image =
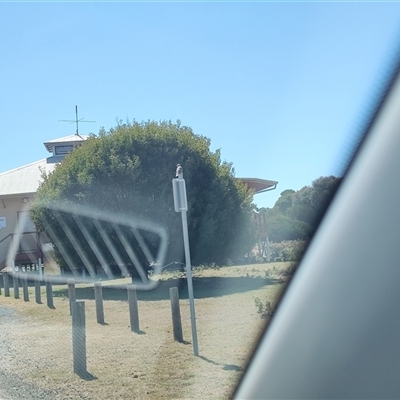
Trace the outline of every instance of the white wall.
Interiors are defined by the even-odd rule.
[[[0,263],[7,258],[11,243],[10,239],[7,239],[1,243],[1,240],[9,235],[9,234],[18,232],[18,227],[21,232],[27,232],[35,230],[35,228],[29,218],[28,213],[34,199],[33,196],[20,196],[16,197],[9,197],[0,199],[0,217],[6,217],[6,227],[0,229]],[[42,260],[46,274],[59,274],[60,270],[58,266],[54,261],[51,253],[47,247],[45,260]],[[33,241],[33,237],[27,237],[24,239],[28,247],[34,245]],[[24,198],[30,200],[27,202],[22,201]],[[18,213],[20,217],[18,222]],[[22,212],[26,212],[23,216]],[[20,227],[17,226],[19,222]]]

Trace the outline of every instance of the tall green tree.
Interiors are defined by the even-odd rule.
[[[252,195],[235,177],[231,163],[222,162],[219,151],[211,152],[209,139],[195,134],[190,128],[169,122],[149,122],[143,123],[132,123],[120,124],[106,132],[103,128],[97,137],[91,137],[79,148],[70,153],[44,181],[38,191],[31,218],[39,228],[45,231],[54,244],[56,259],[65,268],[69,268],[56,241],[52,236],[55,232],[62,240],[72,258],[79,262],[79,257],[59,223],[46,205],[50,201],[69,201],[76,205],[89,206],[93,209],[115,212],[139,219],[153,222],[165,228],[169,234],[167,261],[183,261],[183,251],[181,217],[174,211],[171,180],[175,177],[176,164],[180,163],[183,167],[187,190],[189,235],[193,264],[218,263],[241,256],[252,248],[255,240],[251,221]],[[94,253],[87,247],[86,254],[93,263],[97,262]],[[112,254],[106,253],[107,263],[114,263]],[[81,234],[75,224],[72,229],[78,239]],[[153,245],[157,247],[157,240],[153,237],[146,237]],[[129,257],[125,254],[124,262],[129,263]],[[98,237],[99,244],[103,245],[102,238]]]
[[[299,239],[303,240],[308,238],[311,233],[311,227],[307,223],[289,217],[283,214],[276,210],[272,209],[268,209],[266,212],[266,218],[268,234],[269,239],[273,242],[279,242],[287,240],[295,240]]]
[[[339,186],[341,179],[333,176],[329,176],[325,177],[321,177],[313,181],[311,186],[305,186],[294,194],[292,198],[292,207],[287,210],[287,215],[298,220],[308,223],[314,230],[317,226],[319,221],[323,215],[331,200]]]
[[[337,189],[342,179],[332,176],[321,177],[313,181],[311,186],[305,186],[297,192],[291,189],[283,191],[272,209],[266,210],[266,216],[270,241],[279,242],[283,240],[304,239],[311,237]]]

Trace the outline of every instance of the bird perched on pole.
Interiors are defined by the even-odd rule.
[[[180,177],[179,176],[179,174],[183,173],[183,169],[181,165],[179,164],[177,164],[176,173],[176,178]]]

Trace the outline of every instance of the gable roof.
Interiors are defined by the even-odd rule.
[[[52,163],[52,164],[47,163],[46,158],[41,160],[37,161],[0,174],[0,197],[15,196],[37,193],[36,192],[42,179],[42,171],[48,173],[53,171],[56,164]]]

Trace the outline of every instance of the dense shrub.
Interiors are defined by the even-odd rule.
[[[46,177],[38,190],[37,199],[31,216],[37,227],[46,233],[54,245],[56,259],[65,270],[71,265],[82,265],[81,258],[64,229],[46,204],[50,202],[68,201],[75,207],[87,206],[101,213],[113,212],[154,223],[165,228],[169,235],[169,239],[166,262],[181,262],[183,258],[182,229],[181,218],[174,210],[171,181],[178,161],[183,167],[187,187],[188,207],[188,225],[193,265],[216,263],[221,264],[247,253],[253,245],[255,240],[252,222],[252,193],[235,178],[232,164],[221,160],[219,150],[212,152],[210,148],[210,140],[193,132],[190,128],[168,122],[155,122],[139,123],[135,122],[116,126],[108,132],[101,130],[98,137],[92,137],[66,157],[53,173]],[[85,257],[93,266],[99,264],[98,258],[84,240],[80,241],[82,234],[71,216],[65,215],[65,219],[70,219],[75,237],[82,244]],[[102,230],[107,230],[115,248],[120,251],[121,262],[130,265],[131,259],[112,227],[104,226]],[[109,251],[104,251],[104,264],[114,266],[114,255]],[[148,234],[143,240],[155,249],[159,246],[156,238]],[[93,236],[101,249],[105,248],[103,239],[93,227]],[[142,256],[141,245],[136,244],[137,253]],[[128,229],[125,235],[134,241],[132,234]],[[70,263],[63,257],[68,254]],[[88,221],[88,230],[93,225]]]
[[[300,240],[294,240],[290,241],[283,241],[279,243],[270,243],[269,247],[270,255],[269,259],[273,262],[280,261],[299,261],[301,258],[307,246],[308,241]]]

